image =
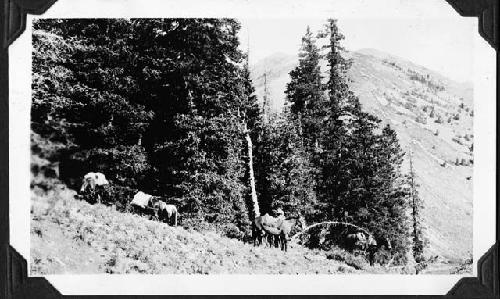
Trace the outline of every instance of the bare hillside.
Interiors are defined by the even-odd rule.
[[[472,172],[473,158],[472,154],[473,134],[473,92],[471,84],[455,82],[433,71],[400,58],[374,49],[364,49],[359,51],[345,54],[354,61],[349,72],[350,87],[360,99],[364,109],[380,117],[384,123],[389,123],[397,132],[402,146],[408,154],[412,153],[420,194],[426,208],[424,213],[430,244],[428,255],[439,255],[453,261],[464,260],[472,250]],[[289,72],[298,63],[296,55],[275,54],[252,66],[253,82],[257,88],[257,93],[261,98],[263,94],[263,73],[268,72],[268,87],[273,108],[279,112],[284,103],[284,91],[289,80]],[[326,65],[322,64],[322,69],[326,74]],[[408,158],[403,168],[408,169]]]

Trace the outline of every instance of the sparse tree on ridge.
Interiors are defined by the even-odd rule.
[[[410,195],[409,193],[411,211],[412,227],[411,233],[412,245],[412,251],[413,257],[416,263],[416,274],[419,274],[420,271],[424,269],[426,265],[424,255],[424,250],[428,243],[428,241],[425,234],[422,217],[423,203],[418,193],[418,184],[416,181],[416,175],[414,169],[413,162],[413,158],[411,154],[410,155],[409,164],[410,162],[410,169],[406,179],[408,180]]]

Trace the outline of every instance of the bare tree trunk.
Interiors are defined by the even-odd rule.
[[[292,236],[291,239],[294,239],[300,235],[304,234],[305,233],[312,228],[322,225],[326,224],[335,225],[341,225],[354,227],[364,232],[369,235],[373,235],[371,232],[364,228],[351,223],[339,221],[323,221],[325,222],[316,223],[309,226],[305,228],[301,231]]]
[[[256,192],[255,179],[253,165],[252,143],[252,141],[249,134],[249,132],[245,127],[247,145],[248,153],[249,160],[248,161],[249,174],[250,180],[251,193],[251,197],[253,205],[254,215],[254,219],[260,215],[259,205]],[[246,128],[246,123],[245,126]]]

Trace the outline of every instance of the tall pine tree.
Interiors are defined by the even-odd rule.
[[[316,46],[314,37],[308,26],[306,33],[302,39],[302,44],[299,53],[299,65],[290,72],[290,81],[287,85],[285,93],[290,104],[290,112],[297,120],[302,135],[308,149],[317,148],[323,119],[327,114],[321,71],[319,63],[321,58],[319,48]]]
[[[411,214],[412,230],[411,228],[412,250],[413,258],[417,264],[416,267],[416,274],[426,267],[424,255],[424,250],[428,243],[428,241],[425,235],[422,216],[423,203],[418,193],[418,184],[416,181],[416,175],[414,170],[412,153],[410,153],[409,163],[410,165],[409,172],[407,177],[409,188],[409,194]]]

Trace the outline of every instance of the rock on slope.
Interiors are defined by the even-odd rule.
[[[352,58],[353,64],[348,74],[351,88],[359,98],[365,110],[379,116],[385,123],[389,123],[397,132],[403,148],[406,152],[412,154],[420,195],[424,202],[425,208],[424,215],[427,228],[427,234],[430,240],[429,255],[438,255],[455,262],[467,258],[472,250],[472,167],[473,159],[471,149],[473,141],[473,115],[472,86],[467,83],[457,83],[435,72],[402,59],[374,49],[364,49],[359,51],[347,53],[347,57]],[[257,93],[261,99],[263,95],[263,73],[268,72],[267,80],[272,106],[275,110],[280,110],[284,103],[284,91],[289,80],[289,71],[297,65],[297,57],[292,55],[275,54],[257,63],[251,69]],[[408,158],[404,165],[404,171],[408,171]],[[326,64],[322,63],[322,70],[326,75]]]

